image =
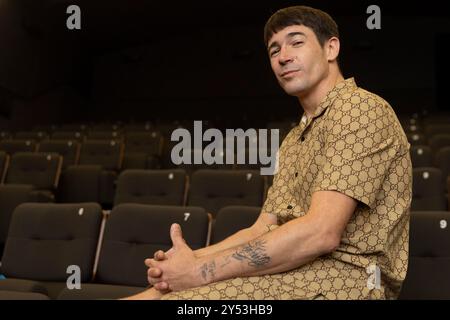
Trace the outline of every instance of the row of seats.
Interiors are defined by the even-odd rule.
[[[18,153],[13,155],[10,162],[7,155],[0,152],[0,173],[3,178],[1,182],[7,185],[14,184],[29,185],[33,186],[36,201],[54,201],[53,193],[57,193],[56,202],[86,202],[90,201],[99,202],[105,205],[115,205],[126,202],[150,204],[175,205],[201,205],[214,215],[221,206],[234,204],[251,205],[261,205],[268,186],[272,181],[267,181],[255,170],[197,170],[190,178],[183,169],[165,170],[124,170],[117,179],[117,172],[104,170],[102,166],[71,166],[63,173],[61,187],[59,183],[61,169],[62,157],[56,154],[34,153]],[[446,210],[448,201],[446,195],[450,181],[446,172],[436,168],[422,167],[413,169],[413,200],[412,209],[417,210]]]
[[[19,152],[27,152],[58,153],[64,157],[63,168],[64,169],[72,165],[100,165],[105,169],[119,171],[129,169],[146,169],[173,168],[176,166],[173,162],[172,157],[172,148],[179,142],[173,142],[163,143],[162,136],[148,133],[142,133],[134,135],[124,143],[122,140],[89,140],[82,142],[74,140],[45,140],[38,143],[33,140],[8,140],[0,141],[0,152],[4,152],[11,156]],[[195,164],[182,164],[182,166],[191,172],[199,168],[227,168],[231,169],[236,168],[260,168],[259,164],[250,164],[249,149],[260,153],[256,139],[252,142],[256,145],[244,147],[245,159],[246,164],[238,164],[237,157],[238,146],[235,144],[232,151],[234,159],[233,164],[226,164],[226,151],[218,155],[224,164],[207,165],[203,163],[199,165]],[[192,149],[184,150],[182,155],[174,155],[178,157],[182,156],[187,157],[192,161],[197,154],[203,155],[203,149]],[[271,150],[266,148],[264,153],[271,156]]]
[[[125,204],[116,207],[108,214],[102,215],[101,207],[94,203],[72,204],[37,204],[30,203],[21,205],[15,210],[10,228],[10,233],[2,260],[1,271],[6,278],[0,281],[0,299],[113,299],[134,294],[147,288],[146,268],[143,261],[159,249],[166,250],[172,247],[168,229],[173,222],[181,225],[186,242],[194,250],[220,241],[239,230],[251,226],[259,215],[260,208],[236,206],[224,208],[220,211],[213,227],[205,210],[199,207],[158,206]],[[448,271],[450,264],[450,212],[424,212],[411,212],[409,264],[407,276],[400,295],[400,299],[450,299],[450,277]],[[69,278],[74,270],[79,270],[80,289],[69,288],[74,278]]]
[[[124,297],[141,291],[148,285],[144,260],[160,249],[167,250],[172,246],[169,234],[170,225],[175,222],[181,225],[184,238],[190,247],[194,250],[220,241],[242,229],[251,226],[259,215],[261,207],[230,206],[220,210],[213,224],[210,216],[200,207],[162,206],[123,204],[116,207],[109,213],[102,213],[101,207],[94,203],[66,204],[47,204],[27,203],[17,207],[13,214],[0,271],[7,279],[0,281],[0,299],[26,299],[32,293],[31,298],[87,299]],[[67,272],[69,266],[76,266],[80,269],[81,290],[70,290],[66,288]]]
[[[268,186],[267,180],[256,171],[247,170],[197,170],[190,178],[183,169],[165,170],[127,170],[121,173],[113,190],[109,189],[111,184],[104,181],[105,177],[99,168],[90,166],[69,168],[63,177],[63,184],[55,191],[47,175],[58,180],[58,168],[53,166],[45,167],[45,156],[41,162],[37,154],[27,154],[31,157],[27,167],[18,166],[12,161],[5,180],[6,184],[0,185],[0,253],[6,238],[12,212],[20,204],[26,202],[52,202],[54,192],[56,192],[56,202],[68,203],[97,202],[104,204],[111,197],[111,205],[102,207],[111,207],[126,203],[150,204],[154,205],[199,206],[205,208],[214,218],[222,207],[233,205],[262,206]],[[44,190],[36,187],[49,188]]]

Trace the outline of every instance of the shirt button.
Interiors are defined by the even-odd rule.
[[[302,142],[305,141],[305,137],[303,136],[301,136],[301,140]]]
[[[298,172],[295,172],[295,177],[298,177]]]
[[[293,208],[290,204],[289,206],[288,204],[287,209],[292,209]]]
[[[307,119],[306,115],[303,115],[301,121],[304,125],[305,123],[306,125]]]

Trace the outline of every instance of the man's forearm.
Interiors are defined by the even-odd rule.
[[[246,228],[232,235],[220,242],[216,244],[203,248],[194,251],[196,257],[201,257],[223,251],[227,249],[235,247],[253,240],[258,237],[262,234],[253,228]]]
[[[322,232],[317,224],[312,223],[306,218],[299,218],[289,222],[270,232],[265,233],[260,236],[245,243],[229,249],[200,257],[197,262],[194,276],[198,276],[203,285],[209,283],[241,276],[252,276],[276,273],[287,271],[300,266],[310,261],[323,254],[330,252],[333,246],[327,236],[327,234]]]

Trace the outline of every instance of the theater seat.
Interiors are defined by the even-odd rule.
[[[39,190],[53,190],[57,188],[62,164],[62,158],[60,155],[53,153],[40,153],[20,152],[13,155],[11,158],[8,170],[5,179],[5,184],[28,184],[32,185]]]
[[[37,147],[36,142],[33,140],[5,140],[0,142],[0,151],[3,151],[10,155],[12,155],[18,152],[35,152]]]
[[[7,238],[11,217],[13,213],[17,206],[23,203],[31,201],[31,194],[33,190],[33,186],[29,185],[0,185],[0,257],[2,256],[3,252],[4,245]]]
[[[209,218],[204,209],[196,207],[164,206],[156,206],[133,204],[122,204],[113,208],[107,221],[101,247],[96,275],[93,283],[83,285],[81,290],[70,290],[66,289],[61,292],[59,299],[114,299],[131,295],[144,290],[148,286],[147,277],[147,268],[144,263],[145,258],[153,257],[154,252],[160,249],[164,251],[170,249],[172,245],[169,232],[172,223],[180,224],[183,232],[183,236],[189,246],[194,250],[206,246],[209,224]]]
[[[444,211],[419,211],[415,212],[411,212],[410,231],[409,264],[406,278],[403,285],[399,299],[450,299],[450,212]]]
[[[31,140],[40,141],[45,139],[48,138],[48,134],[46,132],[38,131],[21,131],[16,133],[14,139],[21,140]]]
[[[41,152],[52,153],[56,153],[62,156],[63,160],[62,169],[66,169],[69,165],[77,165],[78,161],[80,149],[80,145],[77,141],[67,140],[45,140],[40,143],[38,151]]]
[[[173,170],[126,170],[121,173],[118,179],[117,188],[115,196],[114,205],[125,203],[152,204],[153,205],[184,205],[186,182],[186,171],[179,169]]]
[[[93,201],[101,203],[103,207],[108,208],[112,207],[115,191],[115,185],[118,173],[121,167],[123,155],[123,144],[115,141],[92,140],[84,142],[81,148],[79,161],[79,165],[68,167],[63,180],[63,184],[61,188],[61,202],[84,201]]]
[[[413,168],[413,197],[412,199],[411,210],[416,211],[424,210],[428,211],[437,210],[435,211],[446,210],[446,199],[444,193],[444,180],[440,169],[429,167],[423,168]]]
[[[243,229],[250,227],[255,223],[259,216],[261,212],[261,207],[241,206],[228,206],[219,210],[213,225],[211,239],[210,243],[213,244],[217,243],[223,240],[237,232]]]
[[[410,151],[411,159],[413,167],[428,167],[432,166],[432,156],[430,147],[425,145],[414,145],[410,147]]]
[[[219,210],[226,206],[234,205],[257,206],[261,206],[264,194],[264,180],[259,171],[251,170],[198,170],[192,174],[188,201],[188,205],[199,206],[204,208],[215,217]]]
[[[18,206],[13,214],[2,260],[1,273],[5,275],[6,279],[0,281],[0,290],[24,292],[32,292],[44,294],[54,299],[65,286],[68,276],[67,270],[70,265],[79,266],[81,283],[92,280],[93,268],[102,217],[101,207],[94,203],[72,204],[50,204],[26,203]]]
[[[437,153],[435,157],[435,166],[439,168],[441,171],[443,175],[444,180],[446,180],[450,175],[450,146],[446,147],[444,147],[440,149]],[[450,190],[446,188],[446,192],[449,192]]]

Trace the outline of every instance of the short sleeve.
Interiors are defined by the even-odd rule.
[[[389,169],[399,150],[399,144],[395,134],[394,125],[394,119],[384,104],[372,102],[372,107],[367,103],[354,104],[347,108],[341,108],[332,114],[325,133],[324,160],[314,183],[313,192],[322,190],[337,191],[365,204],[372,209],[375,205],[377,196],[382,190],[382,186],[389,173]]]

